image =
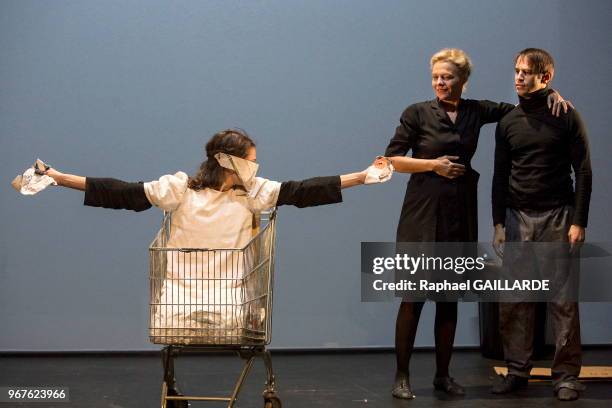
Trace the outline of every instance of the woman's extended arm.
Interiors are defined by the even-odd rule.
[[[323,205],[333,204],[342,202],[342,189],[364,184],[366,175],[364,171],[337,176],[316,177],[298,181],[287,181],[280,183],[280,188],[278,198],[275,204],[276,206],[287,205],[292,205],[301,208]]]
[[[359,172],[344,174],[339,176],[319,177],[312,178],[299,181],[288,181],[280,183],[280,188],[277,201],[275,205],[279,206],[284,205],[293,205],[299,208],[330,204],[342,202],[342,196],[341,189],[343,189],[365,184],[368,176],[368,169]],[[370,168],[384,169],[388,164],[383,157],[375,159]],[[386,173],[383,178],[373,182],[386,182],[390,177],[390,173]]]
[[[340,175],[340,188],[342,189],[360,185],[365,183],[366,174],[365,170],[361,172],[352,173]]]
[[[61,186],[85,192],[84,204],[88,206],[116,209],[124,209],[136,211],[142,211],[152,207],[145,193],[143,183],[132,183],[110,178],[88,178],[81,176],[63,173],[58,171],[53,168],[50,168],[43,173],[53,178],[59,186]]]
[[[387,157],[392,163],[395,171],[402,173],[413,173],[428,172],[432,171],[444,177],[451,178],[459,177],[465,173],[465,166],[461,164],[452,162],[460,158],[456,156],[444,156],[433,159],[423,159],[401,156],[395,156],[393,157]]]
[[[82,191],[85,191],[86,187],[86,178],[82,176],[61,173],[53,168],[49,168],[44,174],[53,178],[59,186],[70,188]]]
[[[360,172],[345,174],[340,176],[340,188],[347,188],[362,184],[373,184],[385,182],[391,179],[394,169],[391,161],[383,156],[377,156],[376,158],[368,168]]]

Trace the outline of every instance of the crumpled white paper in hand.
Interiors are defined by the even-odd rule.
[[[33,166],[24,171],[24,173],[15,177],[11,184],[17,191],[24,195],[33,195],[43,190],[50,185],[57,185],[54,179],[49,176],[42,174],[36,174],[35,167],[44,171],[47,165],[39,159],[37,159]]]
[[[383,183],[391,179],[394,169],[390,161],[387,161],[386,165],[373,165],[369,166],[366,170],[366,177],[364,183],[367,184]]]

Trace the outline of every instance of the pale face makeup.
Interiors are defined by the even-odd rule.
[[[456,103],[461,97],[465,81],[461,78],[458,67],[453,63],[446,61],[439,61],[434,64],[432,68],[432,87],[437,98],[441,101],[445,102]]]

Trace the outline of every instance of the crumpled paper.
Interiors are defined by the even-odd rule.
[[[383,183],[391,179],[392,175],[394,171],[394,168],[390,160],[385,158],[381,156],[378,156],[375,164],[369,166],[366,170],[366,177],[364,183],[367,184]]]
[[[17,175],[11,183],[14,189],[24,195],[33,195],[43,190],[50,185],[58,185],[53,178],[44,174],[38,174],[37,171],[42,173],[46,171],[49,167],[41,160],[37,158],[36,162],[21,175]]]
[[[259,165],[255,162],[221,152],[215,155],[215,157],[221,166],[235,172],[240,180],[243,186],[248,192],[251,190]]]

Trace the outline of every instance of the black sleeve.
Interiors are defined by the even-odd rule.
[[[503,117],[514,109],[516,106],[505,102],[498,103],[487,100],[479,100],[478,104],[480,112],[481,123],[492,123],[499,122]]]
[[[410,105],[403,113],[400,119],[400,125],[396,128],[396,132],[390,141],[386,149],[385,154],[386,157],[401,156],[405,156],[411,148],[415,146],[418,134],[419,122],[419,117],[416,105]]]
[[[572,223],[583,227],[587,227],[590,201],[592,186],[592,173],[588,140],[586,128],[580,116],[576,110],[572,110],[568,115],[570,135],[572,137],[572,141],[570,149],[571,153],[572,166],[575,178],[575,210]]]
[[[331,176],[327,177],[318,177],[307,179],[300,181],[292,181],[282,182],[276,206],[287,205],[293,205],[299,208],[338,203],[342,202],[342,198],[340,180],[340,176]]]
[[[502,124],[497,124],[495,135],[496,142],[495,146],[494,165],[494,173],[492,181],[492,213],[494,225],[500,224],[505,225],[506,199],[508,193],[510,172],[511,168],[511,162],[510,151]]]
[[[127,182],[111,178],[95,178],[87,177],[85,190],[84,205],[98,207],[117,209],[124,209],[136,211],[141,211],[149,209],[152,205],[147,198],[144,189],[144,184],[141,182]]]

